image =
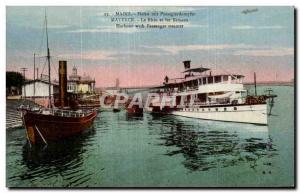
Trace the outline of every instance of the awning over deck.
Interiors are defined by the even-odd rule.
[[[207,68],[200,67],[198,68],[194,68],[188,69],[181,73],[194,72],[201,73],[207,71],[211,69]]]

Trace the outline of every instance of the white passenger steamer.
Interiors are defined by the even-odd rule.
[[[247,123],[267,125],[267,99],[270,97],[266,95],[255,96],[250,96],[242,83],[244,76],[236,74],[224,74],[212,75],[210,69],[201,67],[197,68],[190,68],[190,61],[184,61],[185,70],[183,78],[170,79],[166,76],[164,84],[159,93],[160,97],[160,100],[153,100],[150,106],[153,113],[171,114],[188,117],[201,119],[223,121]]]

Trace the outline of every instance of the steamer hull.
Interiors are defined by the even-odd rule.
[[[193,118],[203,119],[208,120],[212,120],[230,122],[248,123],[252,124],[267,125],[267,105],[265,104],[261,104],[259,105],[251,105],[224,107],[196,108],[198,107],[192,108],[186,108],[179,110],[172,111],[170,114],[176,115]]]
[[[66,117],[51,115],[40,114],[33,112],[27,111],[23,111],[23,120],[27,133],[28,140],[33,144],[43,143],[45,139],[46,141],[51,140],[51,141],[65,138],[80,134],[85,130],[91,127],[95,118],[97,114],[96,111],[93,112],[87,116],[81,117]]]
[[[259,104],[255,105],[242,105],[228,106],[230,105],[222,106],[208,106],[204,107],[198,106],[182,108],[174,108],[166,107],[162,109],[155,107],[152,109],[152,113],[159,114],[170,114],[174,115],[200,119],[217,121],[232,122],[247,123],[251,124],[266,125],[268,124],[267,119],[267,104]]]

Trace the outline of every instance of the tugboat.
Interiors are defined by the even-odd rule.
[[[52,106],[51,97],[51,85],[50,74],[51,70],[50,59],[50,51],[48,41],[47,21],[47,17],[45,15],[47,46],[47,53],[49,90],[48,107],[36,106],[22,106],[19,108],[22,113],[23,126],[25,126],[27,138],[30,144],[34,144],[43,143],[48,144],[48,140],[57,140],[61,139],[81,133],[92,125],[94,120],[97,115],[97,111],[95,109],[83,110],[78,110],[74,111],[67,107],[65,107],[66,101],[65,95],[67,91],[67,61],[59,61],[59,94],[60,106],[59,108]]]
[[[160,87],[158,92],[160,100],[153,100],[150,106],[152,113],[165,114],[170,114],[201,119],[223,121],[247,123],[266,125],[268,124],[267,119],[267,99],[274,99],[277,95],[257,95],[256,90],[256,77],[255,80],[255,95],[250,96],[242,83],[243,75],[235,74],[222,74],[212,75],[210,69],[202,67],[196,68],[190,68],[190,61],[183,61],[185,69],[183,73],[185,77],[181,78],[169,79],[167,76],[165,77],[164,86]],[[210,70],[209,74],[205,73]]]

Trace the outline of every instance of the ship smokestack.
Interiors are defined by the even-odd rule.
[[[185,60],[187,61],[183,61],[184,65],[185,70],[186,69],[189,69],[190,67],[190,65],[191,61],[189,60]]]
[[[67,61],[59,61],[59,96],[60,106],[63,108],[65,106],[66,102],[67,84]]]

